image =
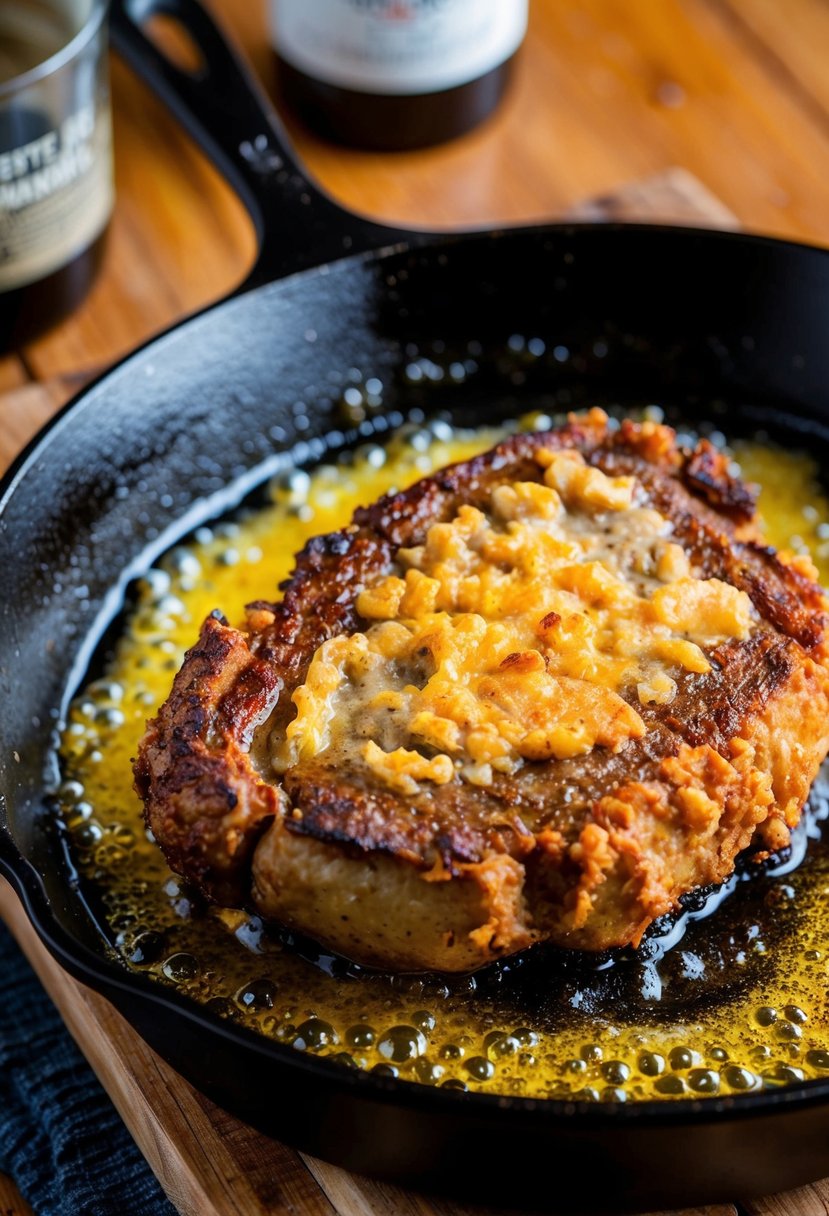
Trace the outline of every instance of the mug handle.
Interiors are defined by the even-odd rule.
[[[257,260],[237,293],[301,270],[356,253],[384,248],[405,247],[428,236],[376,223],[339,207],[308,175],[293,150],[281,120],[249,70],[199,0],[111,0],[110,26],[113,45],[128,64],[153,88],[240,196],[254,223],[258,244]],[[144,24],[154,15],[164,15],[182,26],[202,60],[193,72],[177,65],[145,34]]]

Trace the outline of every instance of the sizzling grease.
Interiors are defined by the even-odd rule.
[[[413,1081],[527,1096],[572,1096],[607,1101],[738,1092],[829,1073],[829,971],[825,949],[829,920],[829,858],[823,845],[813,839],[806,862],[793,873],[765,873],[738,883],[712,919],[692,923],[670,951],[679,930],[659,925],[636,955],[625,951],[611,961],[536,952],[488,973],[460,979],[379,976],[286,943],[246,913],[208,908],[170,870],[145,832],[129,766],[145,723],[162,699],[205,614],[218,606],[234,621],[248,600],[271,596],[307,537],[343,525],[356,505],[491,445],[495,433],[452,434],[441,424],[394,442],[389,450],[364,448],[349,465],[294,473],[274,491],[274,504],[242,521],[199,530],[191,544],[173,551],[141,584],[138,604],[105,679],[89,686],[73,705],[62,748],[66,778],[60,794],[82,875],[101,899],[114,947],[128,967],[139,969],[261,1033],[351,1066],[391,1072]],[[816,468],[808,457],[743,444],[736,451],[745,475],[764,484],[761,506],[772,543],[810,551],[829,583],[829,504],[818,489]],[[827,808],[819,790],[813,800],[818,819]]]

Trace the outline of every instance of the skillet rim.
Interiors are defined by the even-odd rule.
[[[388,1104],[399,1102],[420,1112],[461,1116],[466,1111],[527,1116],[551,1129],[576,1119],[586,1131],[599,1131],[620,1126],[681,1126],[687,1123],[748,1121],[786,1109],[806,1110],[829,1103],[829,1076],[791,1083],[774,1089],[706,1098],[687,1097],[600,1103],[574,1099],[531,1098],[476,1091],[458,1091],[349,1068],[296,1049],[214,1015],[189,997],[115,963],[103,950],[99,954],[66,931],[52,913],[40,876],[18,847],[7,822],[0,822],[0,877],[7,878],[37,936],[61,967],[113,1003],[112,991],[127,999],[137,991],[145,1002],[180,1016],[201,1030],[327,1083],[329,1087]],[[182,318],[130,350],[92,380],[51,416],[16,456],[0,479],[0,520],[20,478],[55,431],[111,376],[122,374],[131,361],[162,345],[194,321],[251,295],[262,295],[287,283],[402,254],[424,254],[470,241],[502,240],[515,235],[568,236],[588,230],[623,237],[629,232],[660,239],[719,241],[817,254],[829,260],[829,248],[806,242],[731,229],[710,229],[686,225],[588,221],[583,220],[432,233],[411,232],[412,245],[398,242],[306,268],[268,283],[237,291]],[[135,1032],[146,1041],[120,1003],[115,1004]],[[100,615],[93,624],[100,628]]]

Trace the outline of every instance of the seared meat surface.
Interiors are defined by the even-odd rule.
[[[681,451],[668,427],[627,422],[614,429],[598,410],[553,432],[512,436],[493,450],[358,511],[350,527],[308,542],[279,602],[255,602],[238,630],[216,614],[208,618],[140,748],[134,771],[149,826],[173,867],[219,903],[254,908],[358,961],[394,970],[470,970],[541,940],[592,951],[639,941],[647,926],[695,887],[724,880],[749,844],[772,852],[786,845],[829,744],[827,606],[809,563],[766,549],[757,530],[753,497],[709,443]]]

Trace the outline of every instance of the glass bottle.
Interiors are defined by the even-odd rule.
[[[338,142],[378,150],[410,149],[444,141],[465,133],[492,112],[502,96],[527,27],[528,0],[271,0],[271,31],[278,62],[278,85],[281,95],[316,131]]]
[[[48,328],[80,302],[97,273],[114,200],[107,60],[106,0],[0,0],[0,350],[19,345]]]

